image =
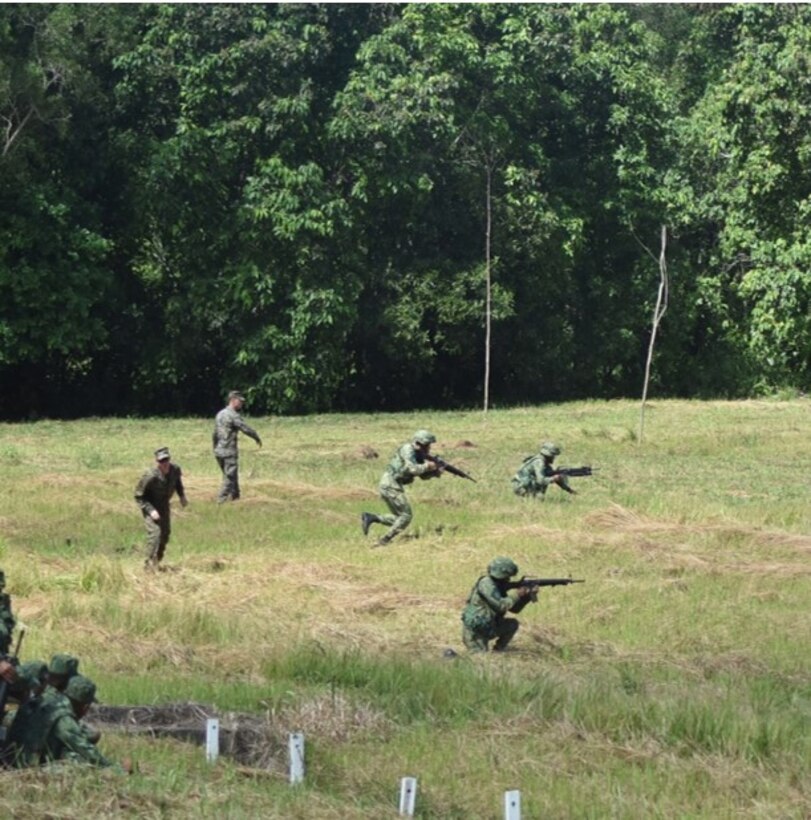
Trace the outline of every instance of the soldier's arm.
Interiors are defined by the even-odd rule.
[[[257,432],[244,421],[241,416],[235,415],[233,422],[234,426],[246,435],[251,438],[260,446],[262,445],[261,439]]]
[[[410,474],[415,476],[419,476],[436,471],[437,467],[435,463],[426,459],[418,461],[417,453],[413,446],[405,444],[401,452],[406,471]]]
[[[177,472],[177,477],[175,487],[178,496],[184,508],[187,504],[185,490],[182,479],[182,471],[179,466],[175,465]]]
[[[479,593],[485,600],[491,609],[499,613],[503,613],[511,609],[517,601],[517,597],[509,594],[503,595],[491,578],[485,577],[479,583],[478,589]]]
[[[66,750],[66,758],[104,768],[116,766],[113,762],[109,760],[90,742],[77,721],[70,716],[66,715],[58,719],[52,730],[53,737],[61,743]]]
[[[151,476],[150,472],[146,472],[141,478],[136,487],[134,497],[137,504],[144,514],[149,515],[155,510],[154,506],[148,501],[145,495]]]

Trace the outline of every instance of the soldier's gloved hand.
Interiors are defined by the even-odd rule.
[[[522,598],[533,595],[533,588],[528,586],[523,586],[518,589],[519,595]]]
[[[186,497],[181,495],[180,499],[180,503],[183,508],[184,508],[188,505],[188,501]]]
[[[152,519],[152,520],[157,521],[156,522],[160,520],[160,514],[158,511],[153,509],[149,514]]]
[[[0,675],[8,684],[15,684],[18,678],[16,669],[12,663],[4,659],[0,661]]]

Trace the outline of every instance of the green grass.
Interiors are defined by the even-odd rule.
[[[505,789],[520,788],[525,817],[720,817],[801,818],[811,815],[811,509],[809,401],[651,402],[642,445],[637,441],[638,405],[628,402],[589,402],[488,412],[326,416],[251,420],[267,445],[242,442],[240,503],[216,506],[219,475],[210,452],[210,419],[109,419],[0,425],[0,462],[7,485],[0,507],[0,559],[19,620],[25,624],[24,659],[75,651],[106,703],[155,705],[192,701],[267,717],[281,750],[288,731],[305,731],[308,776],[303,787],[289,787],[282,753],[273,772],[255,772],[225,757],[212,767],[193,744],[109,732],[101,741],[108,756],[134,758],[140,771],[128,779],[94,772],[7,774],[0,795],[0,811],[9,816],[267,817],[338,818],[396,817],[399,778],[419,777],[418,817],[501,818]],[[459,615],[469,588],[493,556],[509,554],[527,574],[583,577],[585,584],[542,591],[539,603],[524,610],[513,653],[470,658],[461,648]],[[411,485],[415,519],[406,536],[379,550],[360,534],[360,511],[383,511],[376,484],[393,449],[421,426],[437,432],[437,451],[478,478],[476,484],[450,477]],[[167,573],[144,575],[142,525],[131,494],[158,445],[168,445],[183,469],[191,506],[174,512]],[[525,456],[548,437],[563,444],[562,464],[599,466],[595,478],[575,480],[576,498],[551,490],[545,502],[525,502],[510,493],[509,478]],[[442,659],[447,646],[461,653],[455,661]],[[363,446],[374,448],[381,458],[363,459]]]

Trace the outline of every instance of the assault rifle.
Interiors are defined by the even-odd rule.
[[[561,475],[569,477],[582,477],[591,476],[594,470],[599,469],[589,466],[581,466],[583,467],[559,468],[553,468],[553,475]]]
[[[561,578],[540,578],[523,576],[520,580],[509,582],[505,585],[505,589],[513,589],[523,587],[529,587],[536,590],[540,587],[546,587],[567,585],[575,583],[585,583],[585,579]]]
[[[471,481],[476,483],[474,478],[459,468],[450,464],[437,455],[427,454],[425,459],[437,465],[439,472],[443,472],[444,471],[454,475]]]
[[[4,716],[9,692],[9,686],[8,681],[4,678],[0,678],[0,722]],[[13,656],[6,656],[7,660],[15,666],[17,666],[20,649],[23,637],[25,633],[25,629],[21,629],[18,638],[15,650]],[[0,743],[5,742],[7,734],[7,730],[5,726],[0,725]]]

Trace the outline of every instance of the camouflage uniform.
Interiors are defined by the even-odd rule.
[[[535,497],[539,494],[543,498],[550,484],[556,483],[565,491],[571,494],[575,492],[571,487],[566,476],[557,475],[553,464],[555,457],[561,453],[561,448],[551,442],[544,442],[537,455],[527,457],[512,480],[513,490],[517,495],[524,497],[528,496]]]
[[[216,414],[212,440],[214,454],[223,475],[223,481],[217,498],[220,503],[229,499],[236,500],[240,497],[238,474],[238,432],[241,431],[252,439],[261,447],[261,437],[242,418],[239,412],[232,404],[239,402],[239,407],[244,399],[239,391],[230,391],[228,405]]]
[[[171,534],[170,500],[176,491],[185,507],[185,491],[182,480],[182,470],[177,464],[170,464],[168,472],[164,475],[157,465],[144,473],[135,489],[135,500],[142,512],[147,536],[147,566],[156,566],[162,559]],[[159,461],[169,458],[168,450],[161,448],[155,453]],[[151,516],[153,509],[159,513],[159,520],[155,521]]]
[[[12,640],[12,634],[16,624],[16,620],[12,613],[11,600],[9,595],[4,592],[5,586],[5,576],[4,571],[0,570],[0,655],[7,655],[10,649]]]
[[[378,540],[381,545],[389,543],[394,537],[407,528],[413,517],[413,511],[405,493],[404,487],[412,483],[415,477],[426,479],[440,475],[434,464],[426,459],[424,453],[414,445],[428,447],[437,440],[433,434],[425,430],[419,430],[412,440],[401,445],[394,454],[379,483],[379,494],[390,510],[390,514],[379,515],[363,512],[362,517],[363,534],[367,534],[370,524],[379,523],[389,526],[389,532]]]
[[[14,764],[19,767],[40,765],[54,761],[67,760],[85,763],[101,767],[109,767],[114,765],[89,741],[79,722],[80,717],[95,700],[95,685],[88,679],[75,674],[70,680],[63,695],[56,699],[41,698],[32,709],[22,713],[15,718],[10,736],[13,740],[15,752]]]
[[[489,640],[497,639],[493,649],[497,651],[505,649],[519,628],[519,620],[504,617],[507,611],[519,612],[530,599],[523,597],[518,589],[505,590],[506,581],[518,572],[518,566],[509,558],[495,558],[488,567],[488,574],[480,577],[473,586],[461,618],[463,625],[462,636],[465,646],[470,650],[476,652],[487,652]]]

